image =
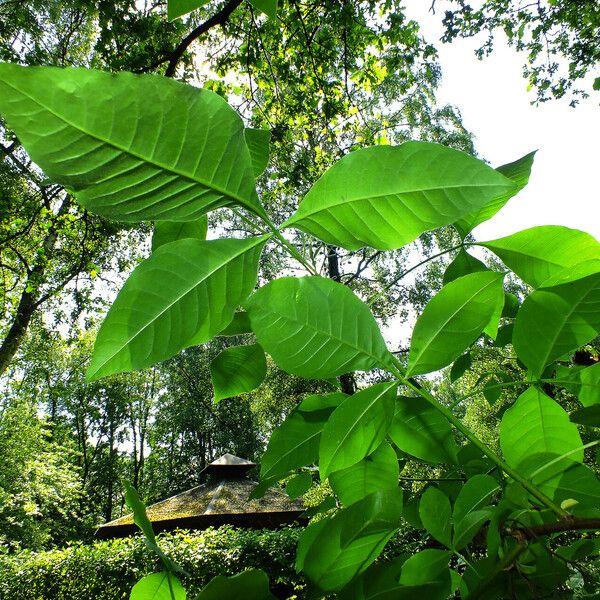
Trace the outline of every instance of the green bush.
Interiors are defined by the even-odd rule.
[[[141,536],[97,542],[91,545],[77,544],[66,548],[36,553],[28,551],[0,557],[0,600],[114,600],[127,599],[134,584],[144,575],[160,569],[155,554],[146,548]],[[275,594],[281,598],[294,598],[303,585],[303,579],[295,573],[294,563],[297,540],[302,529],[258,530],[241,529],[226,526],[199,532],[180,531],[159,535],[159,545],[168,555],[188,572],[190,576],[182,578],[190,598],[213,577],[220,574],[229,576],[250,568],[261,568],[267,573]]]

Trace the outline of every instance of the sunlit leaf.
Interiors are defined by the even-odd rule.
[[[389,365],[391,358],[373,315],[368,308],[347,286],[322,277],[284,277],[269,283],[257,291],[246,303],[252,327],[260,344],[280,367],[290,373],[316,379],[323,379],[337,376],[353,370],[370,370],[376,366]]]
[[[246,141],[251,158],[255,177],[260,176],[264,171],[268,165],[269,161],[271,132],[269,130],[246,128],[244,131]]]
[[[160,572],[147,575],[137,582],[132,589],[130,596],[130,600],[186,600],[186,592],[181,583],[173,574],[166,572]]]
[[[429,302],[417,320],[413,332],[408,362],[407,375],[427,373],[444,367],[460,356],[469,345],[477,339],[504,300],[503,293],[503,274],[489,271],[466,275],[444,286]]]
[[[505,412],[502,419],[500,429],[500,445],[507,463],[516,468],[529,456],[536,453],[553,453],[559,455],[569,453],[570,460],[583,462],[582,442],[575,424],[570,422],[568,414],[552,399],[535,387],[531,387],[518,398],[512,407]]]
[[[411,141],[398,146],[377,146],[352,152],[333,165],[316,183],[302,200],[297,211],[283,226],[292,226],[312,234],[325,242],[353,250],[368,246],[383,250],[399,248],[409,243],[423,233],[451,223],[477,210],[499,195],[518,189],[516,184],[477,159],[459,151],[433,143]]]
[[[194,221],[207,212],[223,206],[242,205],[260,215],[264,213],[257,196],[251,158],[246,145],[242,120],[223,98],[210,91],[183,84],[157,75],[133,75],[129,73],[111,73],[86,69],[43,67],[24,67],[0,63],[0,114],[16,132],[28,153],[50,179],[71,191],[82,205],[89,211],[114,220],[136,222],[147,220]]]
[[[295,499],[301,496],[309,490],[312,484],[312,477],[310,473],[300,473],[291,479],[287,484],[285,488],[286,492],[291,499]]]
[[[215,402],[254,390],[262,383],[266,374],[267,367],[265,355],[261,347],[257,344],[234,347],[223,350],[210,364],[211,377],[214,390],[214,396]]]
[[[242,240],[227,239],[208,241],[186,239],[161,246],[131,274],[115,300],[99,331],[87,377],[91,380],[115,373],[148,367],[171,357],[186,347],[204,342],[214,336],[231,321],[236,307],[247,297],[256,284],[259,258],[266,236]]]
[[[244,311],[239,311],[234,314],[233,320],[228,324],[226,328],[219,332],[219,336],[234,336],[243,334],[252,333],[252,331],[248,314]]]
[[[264,571],[260,570],[252,569],[231,577],[219,576],[215,577],[204,587],[196,598],[196,600],[223,600],[227,599],[262,600],[276,600],[275,596],[270,592],[268,578]]]
[[[468,274],[485,271],[489,271],[489,268],[482,262],[461,248],[456,256],[446,269],[443,278],[443,284],[445,285],[458,278]]]
[[[397,382],[389,382],[374,385],[346,398],[332,414],[324,427],[319,449],[319,465],[321,478],[324,479],[331,473],[351,466],[373,452],[382,442],[392,422],[394,416]]]
[[[499,173],[512,180],[516,184],[516,188],[500,195],[492,200],[480,209],[464,218],[454,224],[460,234],[463,238],[478,225],[492,218],[507,202],[511,198],[527,185],[533,163],[535,152],[534,151],[513,162],[501,166],[496,169]]]
[[[527,283],[535,288],[543,286],[548,279],[562,272],[567,268],[589,260],[600,259],[600,243],[589,234],[581,231],[561,226],[550,225],[531,228],[499,239],[478,244],[491,250],[500,257],[502,261]]]

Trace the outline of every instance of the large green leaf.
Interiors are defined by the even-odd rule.
[[[427,590],[421,597],[431,600],[445,600],[450,594],[452,590],[452,586],[451,573],[448,567],[451,553],[447,551],[436,549],[425,549],[411,556],[403,565],[399,581],[402,585],[411,586],[433,585],[433,587]]]
[[[519,397],[512,407],[504,413],[500,427],[500,445],[507,463],[516,468],[530,455],[538,453],[553,453],[559,455],[568,454],[570,460],[582,462],[583,458],[582,442],[576,425],[570,422],[568,414],[553,400],[537,388],[531,387]]]
[[[271,282],[257,291],[246,303],[252,327],[259,342],[281,368],[293,374],[316,379],[330,378],[355,370],[369,370],[377,366],[390,366],[391,358],[376,322],[368,307],[346,286],[322,277],[304,277],[300,278],[284,277]]]
[[[130,600],[186,600],[186,592],[181,583],[173,574],[166,572],[149,574],[145,576],[135,584],[131,591]]]
[[[452,512],[450,502],[447,496],[441,491],[434,487],[430,486],[425,491],[421,497],[419,504],[419,515],[423,526],[431,536],[433,536],[437,541],[450,548],[452,545],[451,537],[452,527]]]
[[[243,122],[233,109],[217,94],[154,75],[117,74],[84,69],[59,69],[51,67],[23,67],[0,63],[0,114],[16,132],[28,153],[50,179],[72,191],[82,205],[92,212],[115,220],[136,222],[147,220],[185,221],[198,219],[203,214],[218,207],[240,204],[264,216],[256,191],[251,158],[245,142]]]
[[[261,384],[266,375],[267,367],[265,355],[259,344],[231,347],[222,351],[210,364],[211,377],[213,385],[215,402],[254,390]]]
[[[357,463],[343,470],[332,472],[329,476],[330,485],[343,504],[347,506],[379,490],[393,489],[398,486],[399,468],[397,455],[389,443],[383,442],[375,451]]]
[[[503,274],[490,271],[473,273],[459,278],[447,284],[429,302],[416,322],[413,332],[408,362],[407,375],[423,374],[442,368],[461,355],[468,346],[476,340],[504,302],[503,287]]]
[[[390,537],[400,525],[402,512],[402,488],[377,492],[340,511],[331,519],[322,521],[308,528],[300,538],[297,556],[297,568],[302,568],[305,575],[321,589],[327,591],[339,590],[352,579],[366,569],[377,557]]]
[[[397,381],[374,385],[346,398],[332,414],[324,427],[320,442],[319,459],[320,476],[323,480],[331,473],[351,466],[373,452],[382,442],[392,422],[394,415]]]
[[[230,599],[259,600],[277,600],[270,591],[268,578],[264,571],[260,570],[252,569],[231,577],[219,576],[213,578],[202,590],[196,598],[196,600],[221,600]]]
[[[343,392],[321,396],[309,396],[298,406],[272,434],[261,462],[261,479],[282,478],[299,467],[312,465],[318,461],[321,432],[329,416],[338,405],[348,397]]]
[[[353,250],[368,246],[383,250],[399,248],[411,242],[422,233],[448,224],[479,209],[497,196],[517,189],[516,184],[475,158],[456,150],[433,143],[412,141],[398,146],[379,146],[358,150],[349,154],[332,166],[316,183],[303,199],[296,213],[283,226],[293,226],[316,236],[325,242]]]
[[[201,7],[210,2],[210,0],[168,0],[167,15],[169,20],[173,20]]]
[[[196,221],[179,222],[161,221],[156,223],[152,238],[152,251],[154,252],[158,247],[171,242],[189,238],[201,240],[205,240],[208,226],[208,220],[206,214]]]
[[[535,154],[534,151],[513,162],[501,166],[496,169],[499,173],[512,180],[517,186],[514,190],[504,193],[495,198],[477,211],[465,217],[454,224],[460,234],[463,238],[478,225],[492,218],[507,202],[512,197],[527,185],[531,171]]]
[[[595,337],[600,330],[600,273],[594,273],[584,278],[537,290],[528,296],[519,310],[515,323],[512,341],[518,357],[528,368],[535,378],[541,376],[545,366],[557,358],[583,345]],[[595,268],[596,261],[591,261],[591,266]],[[590,263],[585,263],[579,266],[584,268]]]
[[[171,357],[184,348],[206,341],[218,333],[231,321],[236,307],[247,297],[256,284],[259,257],[267,236],[242,240],[227,239],[208,241],[186,239],[161,246],[131,274],[114,302],[99,331],[88,373],[88,381],[114,373],[145,368]]]
[[[458,447],[453,437],[451,425],[442,414],[420,397],[399,397],[396,402],[394,418],[389,432],[389,436],[399,449],[417,458],[433,463],[455,463]]]
[[[251,5],[256,9],[266,14],[270,18],[275,18],[276,16],[278,4],[278,0],[248,0]]]
[[[455,549],[460,549],[471,541],[478,531],[483,523],[490,518],[492,510],[489,506],[492,497],[500,488],[498,482],[491,476],[484,474],[477,474],[469,479],[461,489],[455,502],[452,517],[454,526],[453,545]]]
[[[262,174],[268,165],[269,160],[271,132],[269,130],[245,128],[245,138],[252,161],[254,174],[256,178]]]
[[[491,250],[500,257],[502,261],[524,281],[535,288],[542,286],[549,278],[557,275],[565,269],[586,261],[600,258],[600,243],[590,235],[581,231],[561,226],[541,226],[524,230],[503,238],[478,244]]]

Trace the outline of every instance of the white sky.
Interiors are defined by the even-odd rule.
[[[519,195],[512,199],[494,219],[475,228],[475,237],[481,241],[495,238],[537,225],[558,224],[587,231],[600,240],[600,92],[590,91],[590,98],[571,109],[568,99],[553,100],[535,107],[530,104],[535,95],[527,92],[527,82],[521,75],[526,55],[508,47],[501,32],[496,36],[495,51],[480,62],[473,53],[479,44],[474,40],[455,40],[450,44],[438,43],[442,30],[443,6],[438,1],[435,16],[428,11],[432,0],[408,0],[407,14],[419,22],[423,35],[438,48],[443,79],[438,95],[441,104],[452,103],[461,110],[464,126],[474,134],[477,152],[494,166],[510,162],[533,150],[538,150],[529,184]]]

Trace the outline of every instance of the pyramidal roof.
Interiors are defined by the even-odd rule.
[[[210,526],[219,526],[227,523],[244,527],[275,527],[292,522],[298,518],[304,509],[301,501],[291,501],[285,492],[276,488],[269,488],[263,497],[258,499],[248,499],[257,483],[244,477],[245,472],[256,464],[230,454],[225,454],[204,469],[202,473],[210,475],[210,479],[205,483],[147,507],[146,512],[156,532],[179,528],[186,529],[204,529]],[[130,514],[100,526],[96,533],[96,537],[101,538],[121,537],[135,533],[137,529]]]

